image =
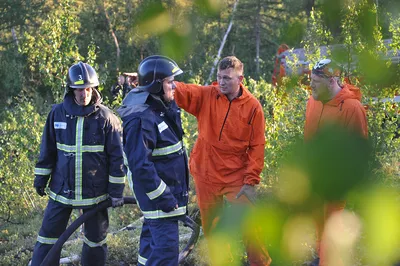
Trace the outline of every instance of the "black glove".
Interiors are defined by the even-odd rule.
[[[45,191],[45,187],[35,187],[37,194],[42,197],[46,195]]]
[[[166,200],[162,201],[157,204],[158,206],[162,211],[167,213],[172,211],[178,208],[178,205],[176,199],[172,200]]]
[[[124,202],[124,199],[122,198],[116,198],[110,197],[112,202],[112,206],[113,208],[123,206]]]

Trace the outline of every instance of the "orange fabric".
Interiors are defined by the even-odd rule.
[[[359,132],[361,136],[368,138],[368,133],[366,112],[361,102],[361,92],[357,87],[345,83],[342,89],[332,100],[324,104],[322,102],[314,100],[312,95],[308,101],[306,112],[306,119],[304,131],[304,137],[306,141],[311,139],[318,131],[319,128],[325,124],[330,123],[337,123],[342,126]],[[325,222],[329,219],[332,214],[342,212],[345,207],[345,201],[341,201],[339,202],[329,202],[325,204],[323,215],[317,215],[317,248],[320,259],[320,263],[319,266],[325,266],[328,256],[327,251],[336,248],[324,238],[324,230]],[[341,258],[335,258],[336,262],[336,265],[341,266]]]
[[[323,214],[317,222],[317,242],[316,246],[318,254],[320,259],[319,266],[325,266],[327,262],[327,255],[328,257],[327,251],[336,248],[333,246],[327,246],[330,244],[325,238],[323,234],[326,221],[334,214],[338,214],[342,213],[345,208],[346,202],[344,201],[340,201],[336,202],[325,203]],[[336,266],[340,266],[344,264],[340,258],[335,258],[336,262]],[[345,232],[338,232],[338,234],[342,234]],[[338,252],[333,252],[336,253]]]
[[[237,204],[249,204],[249,201],[244,195],[238,199],[235,198],[242,186],[211,185],[207,183],[202,182],[201,178],[194,176],[197,199],[202,219],[202,226],[205,237],[209,238],[210,234],[217,224],[219,220],[219,211],[223,206],[223,195],[230,203]],[[271,264],[271,259],[267,251],[264,247],[260,239],[250,240],[244,237],[244,241],[249,261],[251,266],[267,266]],[[229,251],[229,242],[226,247]]]
[[[195,116],[198,122],[198,138],[190,155],[190,171],[193,176],[201,177],[203,182],[217,184],[227,184],[231,186],[241,186],[245,184],[255,185],[260,182],[260,174],[264,165],[265,123],[263,111],[260,102],[241,84],[242,94],[230,102],[227,97],[219,92],[218,85],[202,86],[176,82],[175,99],[178,106]]]
[[[306,112],[306,119],[304,131],[304,136],[305,140],[309,140],[318,130],[323,125],[327,123],[337,123],[343,127],[350,128],[358,132],[367,139],[368,135],[368,130],[367,125],[366,112],[360,101],[361,99],[361,92],[357,87],[345,83],[343,89],[330,101],[324,104],[322,102],[314,100],[312,96],[308,100]]]

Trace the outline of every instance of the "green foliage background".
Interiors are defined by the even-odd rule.
[[[310,61],[314,62],[321,57],[319,46],[324,45],[343,44],[340,49],[329,49],[330,57],[346,65],[353,82],[358,85],[363,93],[363,102],[369,106],[368,112],[369,134],[374,153],[370,166],[372,174],[370,183],[382,185],[386,200],[395,202],[382,212],[392,222],[400,217],[390,215],[398,211],[399,165],[399,133],[399,103],[377,101],[383,98],[392,97],[399,92],[399,64],[392,64],[381,60],[391,48],[396,52],[400,49],[400,4],[394,0],[379,1],[355,0],[328,1],[288,0],[273,1],[263,0],[239,0],[236,12],[231,13],[235,0],[131,0],[127,1],[109,0],[66,0],[62,1],[38,0],[9,0],[0,3],[0,107],[0,243],[0,265],[26,265],[30,258],[46,200],[37,196],[32,188],[34,167],[38,154],[42,129],[50,106],[62,100],[66,74],[69,66],[79,60],[91,63],[98,71],[106,104],[117,109],[122,99],[111,99],[110,90],[120,72],[134,72],[142,59],[151,54],[163,54],[173,57],[185,72],[179,79],[187,82],[202,84],[206,83],[223,36],[232,18],[234,22],[221,56],[235,54],[245,63],[245,84],[262,103],[266,120],[266,137],[265,164],[258,192],[262,196],[270,196],[272,191],[278,190],[283,162],[291,153],[293,145],[302,139],[305,107],[309,93],[306,87],[298,82],[300,77],[286,77],[278,88],[270,84],[275,53],[279,44],[284,42],[293,47],[304,47]],[[110,254],[108,265],[116,265],[121,262],[135,264],[136,260],[138,230],[111,236],[109,240]],[[125,207],[111,212],[111,232],[136,220],[141,216],[136,208]],[[197,136],[197,125],[194,117],[183,112],[183,125],[186,131],[185,143],[190,151]],[[277,233],[286,221],[282,213],[288,207],[269,203],[267,216],[275,223]],[[207,253],[202,240],[188,259],[187,265],[207,265]],[[350,205],[355,211],[365,195],[378,198],[381,194],[373,192],[348,191]],[[374,253],[374,246],[363,243],[361,250],[354,251],[356,265],[362,265],[367,253]],[[399,257],[388,252],[384,261],[373,260],[374,265],[388,265]],[[64,254],[79,254],[80,241],[68,246]],[[394,243],[388,250],[399,248],[398,242],[377,237],[382,246]],[[281,253],[274,258],[276,265],[289,265]],[[368,231],[373,219],[366,214],[366,239],[373,234]],[[191,209],[196,210],[194,188],[191,195]],[[400,236],[393,226],[387,225],[393,236]],[[293,258],[291,264],[298,265],[305,259]],[[243,262],[242,250],[238,249],[238,263]],[[391,38],[392,42],[389,47],[383,45],[383,40]],[[256,219],[271,224],[262,214]],[[311,243],[305,243],[310,255],[313,249]],[[369,209],[361,209],[360,213],[368,213]]]

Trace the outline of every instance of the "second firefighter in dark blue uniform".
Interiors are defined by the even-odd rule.
[[[175,76],[183,72],[176,63],[168,58],[160,56],[152,56],[143,60],[139,66],[139,86],[131,91],[124,100],[122,107],[118,110],[123,122],[123,129],[124,151],[126,155],[129,168],[128,179],[144,217],[144,222],[140,239],[140,246],[137,264],[154,266],[159,265],[169,265],[174,266],[178,265],[179,247],[179,237],[178,220],[185,216],[187,212],[189,178],[186,153],[184,149],[182,137],[183,133],[180,116],[180,110],[173,100],[175,85],[173,81]]]

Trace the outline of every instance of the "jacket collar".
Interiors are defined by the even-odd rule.
[[[86,106],[81,106],[79,105],[75,102],[73,93],[67,93],[64,98],[63,105],[64,109],[66,110],[68,114],[75,116],[87,116],[93,113],[98,109],[100,104],[101,104],[101,97],[99,93],[98,93],[96,89],[93,89],[93,96],[92,100],[90,104]]]
[[[348,84],[344,84],[344,85],[340,92],[332,99],[326,103],[326,105],[337,106],[339,106],[341,103],[342,105],[344,101],[350,99],[355,99],[361,102],[361,99],[362,95],[360,89],[352,85]]]
[[[235,99],[240,101],[245,100],[247,101],[251,94],[245,86],[241,83],[240,86],[240,90],[239,94]],[[213,82],[212,85],[216,88],[217,92],[217,98],[219,98],[221,97],[228,100],[228,99],[225,95],[220,92],[218,83],[217,82]]]

